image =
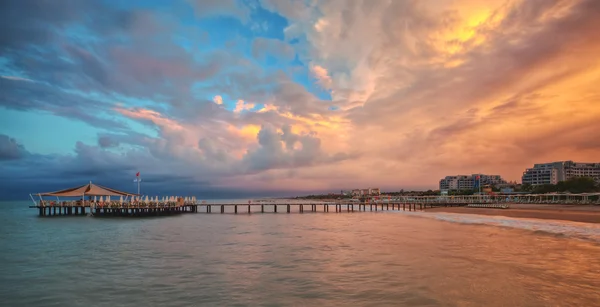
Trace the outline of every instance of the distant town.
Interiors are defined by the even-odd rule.
[[[378,188],[370,188],[342,190],[338,193],[331,193],[323,195],[311,195],[297,198],[350,198],[381,197],[401,195],[417,196],[454,195],[499,194],[533,194],[556,193],[586,193],[600,191],[600,163],[587,163],[568,161],[560,161],[547,163],[536,164],[524,171],[520,182],[508,182],[499,175],[479,174],[447,176],[439,181],[439,189],[424,191],[407,191],[383,192]]]

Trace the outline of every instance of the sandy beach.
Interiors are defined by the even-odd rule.
[[[562,220],[589,223],[600,223],[600,206],[586,205],[563,205],[555,204],[551,205],[521,204],[511,204],[510,209],[494,209],[478,208],[456,207],[445,207],[426,209],[425,212],[445,212],[450,213],[473,214],[511,217],[520,218],[530,218],[541,219]]]

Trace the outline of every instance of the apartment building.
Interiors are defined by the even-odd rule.
[[[352,195],[355,196],[363,196],[380,195],[380,189],[378,188],[368,188],[366,189],[353,189],[352,191]]]
[[[600,182],[600,163],[585,163],[569,161],[559,161],[557,162],[534,164],[534,168],[529,168],[524,171],[522,177],[522,183],[532,185],[555,184],[561,181],[565,181],[577,177],[591,177]]]
[[[441,191],[466,190],[478,189],[480,182],[482,186],[487,185],[496,185],[494,186],[502,185],[508,183],[498,175],[473,174],[471,175],[465,175],[447,176],[440,180],[439,186]]]

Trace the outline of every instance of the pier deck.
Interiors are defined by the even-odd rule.
[[[98,217],[131,216],[130,217],[174,215],[186,213],[204,213],[209,214],[214,213],[229,214],[279,213],[338,212],[372,212],[393,210],[398,211],[415,211],[442,206],[449,207],[466,206],[468,203],[399,203],[395,202],[377,203],[359,203],[355,202],[335,203],[321,202],[317,203],[281,202],[266,202],[245,204],[235,203],[205,203],[201,204],[191,203],[180,205],[156,204],[143,204],[139,205],[123,204],[102,205],[73,203],[66,203],[50,205],[43,205],[29,206],[39,210],[39,216],[85,216],[89,214]]]
[[[276,213],[345,212],[386,211],[390,210],[403,211],[417,211],[429,208],[444,207],[470,207],[504,209],[508,209],[511,203],[550,204],[558,202],[573,204],[586,204],[595,205],[600,204],[596,194],[575,197],[571,195],[563,196],[534,196],[530,195],[518,196],[452,196],[448,197],[432,196],[411,196],[391,197],[373,200],[365,199],[361,201],[341,200],[330,201],[324,200],[288,200],[284,199],[272,200],[253,200],[248,203],[233,203],[208,202],[204,201],[198,202],[191,198],[185,200],[161,202],[152,201],[120,202],[110,202],[70,201],[64,202],[42,201],[37,205],[29,207],[39,209],[39,216],[84,216],[89,214],[96,217],[129,216],[135,217],[148,216],[174,215],[188,213],[229,213],[233,214]]]

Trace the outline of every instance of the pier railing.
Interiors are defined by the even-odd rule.
[[[412,203],[412,202],[423,203],[456,203],[475,204],[479,203],[496,204],[510,203],[529,204],[589,204],[600,205],[600,193],[590,193],[588,194],[541,194],[511,195],[483,195],[461,196],[417,196],[413,197],[409,196],[382,198],[373,201],[377,202]]]

